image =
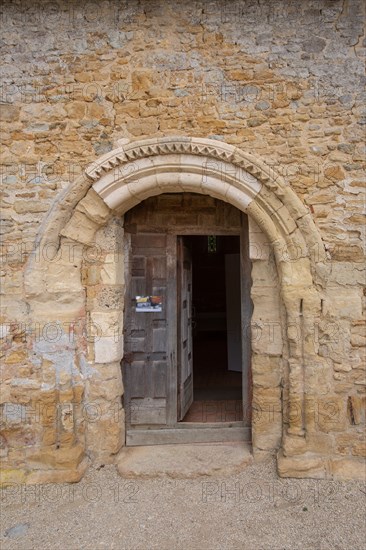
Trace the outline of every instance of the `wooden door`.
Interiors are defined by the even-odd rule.
[[[163,233],[147,233],[125,234],[126,292],[125,300],[124,357],[122,364],[124,373],[126,421],[127,430],[146,426],[166,426],[172,419],[168,409],[177,405],[169,397],[169,386],[174,384],[169,374],[174,356],[171,347],[177,334],[168,332],[173,323],[169,324],[170,280],[174,275],[169,270],[173,264],[171,260],[170,245],[171,237]],[[146,297],[161,297],[161,307],[157,298],[151,299]],[[176,315],[173,308],[172,317]]]
[[[178,310],[178,380],[179,384],[178,389],[178,420],[182,420],[193,402],[193,354],[192,331],[192,263],[190,250],[185,244],[184,237],[178,237],[178,244],[177,248],[178,254],[177,284]]]

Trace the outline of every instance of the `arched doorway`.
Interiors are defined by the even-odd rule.
[[[81,319],[85,320],[86,332],[77,333],[75,345],[70,351],[74,367],[62,373],[64,387],[78,388],[72,437],[67,444],[75,449],[75,466],[79,464],[86,450],[93,457],[112,458],[124,441],[124,411],[121,402],[123,387],[119,366],[123,355],[124,252],[120,248],[124,232],[122,216],[145,199],[165,193],[196,193],[226,202],[246,214],[253,223],[252,235],[256,258],[264,262],[258,272],[257,290],[268,262],[263,251],[266,247],[272,250],[277,280],[277,294],[283,306],[280,322],[283,336],[281,379],[274,382],[271,377],[275,354],[269,343],[262,339],[253,366],[253,400],[260,411],[268,409],[268,414],[253,421],[253,451],[259,453],[277,450],[282,439],[282,447],[290,449],[293,441],[301,456],[306,447],[305,433],[313,427],[307,424],[307,407],[311,406],[311,393],[317,389],[308,385],[306,366],[317,362],[317,349],[308,337],[321,310],[320,294],[325,256],[321,240],[307,209],[280,176],[262,162],[234,147],[218,141],[198,138],[171,137],[127,143],[103,157],[86,170],[86,175],[64,192],[47,217],[40,231],[35,254],[30,258],[25,275],[25,286],[32,316],[41,322],[47,309],[47,322],[53,314],[56,322],[76,323]],[[88,417],[80,422],[80,410],[91,402],[98,412],[93,422]],[[51,262],[38,252],[52,244],[60,261]],[[252,293],[254,313],[261,310],[264,295]],[[61,454],[58,446],[49,450],[56,463]],[[72,251],[72,260],[64,261],[62,251]]]
[[[126,445],[249,440],[251,419],[250,324],[252,307],[250,298],[251,270],[249,255],[249,230],[247,216],[229,204],[205,195],[189,193],[163,194],[147,199],[126,213],[124,219],[124,248],[125,282],[123,379],[125,388],[124,403],[126,414]]]

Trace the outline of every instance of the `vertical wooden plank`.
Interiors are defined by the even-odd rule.
[[[178,237],[178,268],[177,275],[178,291],[177,289],[178,319],[177,343],[178,351],[178,367],[177,371],[178,383],[178,420],[182,420],[193,401],[193,362],[192,339],[192,326],[191,322],[192,308],[192,266],[191,253],[189,249],[185,244],[184,237]]]
[[[176,244],[177,248],[177,260],[176,264],[177,268],[176,274],[177,286],[176,305],[177,303],[177,365],[176,369],[177,373],[176,375],[177,379],[177,422],[182,418],[182,393],[181,382],[183,375],[183,366],[181,356],[181,350],[183,335],[183,328],[181,320],[182,316],[182,287],[183,255],[183,237],[178,235]]]
[[[130,294],[130,287],[129,283],[131,279],[133,267],[131,260],[132,260],[131,249],[131,235],[125,231],[124,234],[123,248],[124,258],[124,278],[126,282],[123,318],[123,336],[124,340],[123,344],[124,352],[124,356],[121,363],[124,391],[125,422],[126,424],[126,435],[128,429],[131,424],[131,386],[129,366],[129,362],[132,362],[132,355],[129,356],[131,340],[131,319],[129,314],[131,297]],[[140,371],[143,370],[143,365],[138,365]]]
[[[176,235],[167,235],[167,279],[166,308],[167,330],[167,359],[168,363],[167,378],[167,422],[168,426],[174,426],[177,421],[177,239]]]

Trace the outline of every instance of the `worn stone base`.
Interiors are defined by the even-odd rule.
[[[125,478],[141,478],[145,479],[159,477],[184,478],[194,478],[203,476],[228,475],[238,472],[253,462],[249,444],[241,442],[233,442],[233,443],[170,445],[127,447],[123,448],[117,459],[117,469],[120,475]]]
[[[6,485],[23,484],[31,485],[35,484],[58,483],[75,483],[81,480],[90,464],[88,459],[84,459],[76,468],[62,470],[64,469],[35,470],[31,471],[23,469],[3,469],[0,473],[0,486],[5,487]]]
[[[366,480],[366,460],[352,457],[342,458],[328,458],[308,453],[301,456],[284,456],[282,451],[279,451],[277,458],[277,469],[280,477],[303,478],[328,479],[349,480]]]

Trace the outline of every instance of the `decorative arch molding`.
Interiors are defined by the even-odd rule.
[[[233,146],[217,140],[179,136],[173,137],[148,139],[130,142],[125,139],[122,145],[101,157],[86,168],[85,174],[68,187],[58,198],[42,224],[36,240],[36,246],[45,241],[56,241],[78,204],[92,187],[110,210],[122,214],[146,198],[165,192],[193,192],[206,194],[230,203],[251,216],[267,236],[274,249],[278,263],[288,263],[288,259],[309,258],[314,283],[322,285],[326,256],[323,243],[309,211],[282,176],[271,167],[253,155]]]
[[[35,253],[30,256],[25,271],[25,290],[29,303],[42,303],[40,309],[30,307],[32,315],[37,316],[37,311],[53,311],[55,295],[59,299],[61,286],[66,303],[71,301],[68,291],[68,277],[75,279],[75,267],[82,273],[82,264],[70,266],[56,265],[36,251],[52,242],[56,250],[64,242],[75,242],[87,247],[93,246],[99,230],[147,198],[157,194],[190,192],[205,194],[229,203],[250,216],[265,234],[274,251],[279,277],[280,291],[286,314],[283,330],[287,342],[288,386],[289,411],[283,446],[295,436],[293,448],[297,448],[299,439],[304,441],[306,429],[307,408],[311,406],[311,400],[305,398],[313,393],[306,376],[306,364],[315,369],[319,359],[312,333],[315,319],[319,318],[321,311],[321,293],[326,265],[326,255],[320,236],[309,211],[282,177],[262,161],[238,148],[219,141],[201,138],[171,137],[126,142],[87,167],[85,175],[69,186],[59,197],[45,219],[37,236]],[[90,356],[96,364],[105,362],[102,355],[114,344],[109,337],[100,342]],[[117,344],[113,352],[113,369],[117,369],[123,354],[122,345]],[[80,283],[78,293],[79,311],[85,311],[85,285]]]

